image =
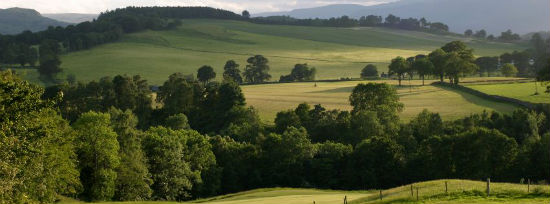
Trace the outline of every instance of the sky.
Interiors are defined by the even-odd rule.
[[[351,4],[372,5],[389,2],[394,0],[0,0],[0,8],[6,8],[17,7],[34,9],[41,13],[96,13],[117,8],[132,6],[206,6],[228,10],[240,13],[243,10],[247,10],[253,13],[284,11],[300,8],[308,8],[333,4]]]

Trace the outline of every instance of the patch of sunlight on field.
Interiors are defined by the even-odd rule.
[[[492,95],[496,95],[508,97],[530,102],[537,103],[550,103],[550,94],[545,93],[546,87],[540,83],[530,82],[528,83],[510,83],[494,84],[472,85],[467,85],[467,87],[486,93]],[[539,95],[535,95],[538,87]]]
[[[431,85],[421,86],[421,80],[413,80],[410,87],[408,81],[403,81],[402,87],[397,86],[397,81],[393,80],[381,80],[377,81],[359,81],[337,82],[316,82],[274,84],[254,85],[242,86],[248,105],[253,106],[259,111],[261,118],[267,122],[273,122],[276,113],[283,110],[294,109],[299,104],[305,102],[311,105],[320,104],[329,109],[351,110],[348,99],[354,87],[359,83],[366,83],[371,82],[392,84],[397,87],[401,102],[405,105],[404,111],[400,114],[402,119],[406,121],[414,117],[424,109],[434,112],[438,112],[445,120],[457,119],[475,113],[479,113],[485,110],[509,113],[515,109],[513,105],[486,100],[470,94],[452,89],[436,87]],[[427,85],[433,81],[426,81]]]

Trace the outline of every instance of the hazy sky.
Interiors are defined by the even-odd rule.
[[[206,6],[224,9],[239,12],[246,9],[253,13],[276,11],[284,11],[299,8],[306,8],[334,4],[344,4],[349,3],[367,5],[371,5],[394,1],[396,0],[0,0],[0,8],[18,7],[35,9],[41,13],[99,13],[99,12],[127,6]]]

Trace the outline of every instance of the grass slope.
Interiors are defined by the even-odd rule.
[[[348,99],[353,89],[358,83],[365,83],[370,81],[357,82],[359,81],[349,81],[346,82],[293,83],[254,85],[242,86],[248,105],[254,106],[259,112],[262,119],[272,123],[277,112],[288,109],[294,109],[300,103],[306,102],[311,105],[320,104],[329,109],[351,110]],[[424,109],[439,113],[445,119],[457,119],[474,113],[478,113],[484,110],[491,111],[496,111],[506,113],[513,111],[517,107],[509,104],[491,101],[463,92],[447,88],[441,88],[429,85],[421,86],[421,81],[414,79],[411,83],[412,87],[408,87],[409,81],[403,81],[403,87],[397,87],[400,100],[405,106],[404,110],[401,114],[401,119],[408,120],[414,117]],[[397,85],[397,81],[393,80],[381,80],[376,82]],[[427,85],[432,81],[426,81]]]
[[[262,25],[239,21],[215,20],[198,20],[185,20],[182,26],[175,30],[165,31],[148,31],[126,35],[120,42],[102,45],[90,50],[75,52],[62,56],[62,67],[66,74],[72,73],[81,81],[96,80],[104,76],[119,74],[140,74],[149,80],[151,84],[160,84],[167,79],[169,75],[175,72],[194,74],[199,67],[206,64],[213,66],[220,80],[225,61],[233,59],[240,63],[242,71],[246,63],[246,59],[252,55],[261,54],[267,57],[270,61],[272,80],[278,80],[281,75],[288,74],[295,63],[308,63],[318,69],[317,79],[333,79],[343,77],[358,77],[360,70],[368,63],[379,64],[379,72],[386,72],[388,61],[397,56],[412,56],[418,54],[424,54],[453,40],[462,40],[475,49],[475,55],[497,55],[507,51],[525,49],[524,45],[501,43],[491,43],[456,37],[435,35],[426,33],[380,28],[338,28],[268,25]]]
[[[455,203],[474,203],[478,204],[503,203],[516,203],[537,204],[548,203],[548,196],[550,196],[550,187],[542,185],[530,185],[530,193],[527,193],[527,185],[504,183],[491,183],[491,197],[486,197],[485,191],[486,187],[486,182],[463,180],[450,180],[438,180],[411,184],[414,188],[415,195],[411,196],[410,189],[410,185],[383,190],[383,199],[379,201],[379,191],[375,190],[365,191],[342,191],[307,189],[279,188],[260,189],[219,196],[211,198],[192,201],[186,203],[223,204],[309,204],[315,202],[316,204],[333,203],[342,203],[345,195],[350,203],[371,203],[375,204],[390,203],[428,203],[432,204]],[[177,203],[175,202],[150,202],[101,202],[103,203],[152,204]],[[65,199],[60,202],[60,204],[72,204],[83,203],[75,200]],[[420,201],[416,201],[416,188],[418,188],[419,200]],[[445,182],[448,182],[448,193],[445,193]]]
[[[546,90],[546,86],[542,86],[542,84],[533,82],[527,83],[514,83],[492,84],[471,85],[467,85],[467,87],[492,95],[498,95],[530,102],[537,103],[550,103],[550,95],[543,92]],[[535,95],[537,89],[537,85],[539,94]]]

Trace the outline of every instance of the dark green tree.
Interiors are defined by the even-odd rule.
[[[250,14],[247,10],[243,10],[245,11],[242,11],[242,17],[247,18],[247,19],[250,18]]]
[[[473,31],[471,29],[467,29],[464,33],[465,36],[467,37],[471,37],[473,35]]]
[[[434,66],[433,74],[438,77],[439,77],[441,82],[443,82],[445,74],[446,74],[445,69],[447,58],[447,54],[441,49],[436,49],[436,50],[430,53],[429,55],[429,59],[432,63]]]
[[[426,75],[429,75],[433,73],[435,68],[434,67],[433,63],[427,58],[421,58],[415,60],[412,65],[412,69],[416,71],[422,79],[422,85],[424,85],[424,80]]]
[[[360,76],[362,77],[360,78],[374,77],[378,77],[378,71],[376,65],[371,64],[367,64],[362,70]]]
[[[157,199],[182,201],[192,197],[192,191],[193,187],[202,183],[201,173],[215,165],[216,161],[210,145],[206,137],[193,130],[173,130],[162,127],[153,127],[146,132],[146,136],[144,142],[144,149],[148,158],[149,167],[153,180],[153,198]]]
[[[53,81],[58,73],[62,71],[60,67],[61,63],[59,56],[61,50],[60,46],[58,42],[54,40],[45,40],[40,43],[39,50],[39,59],[40,65],[38,69],[40,75],[44,80]]]
[[[255,55],[257,56],[250,57],[247,61],[248,63],[243,74],[245,78],[245,81],[251,83],[262,83],[270,79],[271,79],[271,75],[267,74],[270,68],[268,64],[269,60],[261,55]]]
[[[216,74],[211,66],[205,65],[198,69],[197,77],[198,81],[203,82],[203,84],[205,84],[216,77]]]
[[[392,59],[390,64],[389,67],[388,73],[390,76],[395,75],[397,75],[399,83],[399,86],[401,86],[401,82],[404,78],[405,74],[409,71],[410,67],[409,63],[403,58],[401,57],[397,57],[393,59]]]
[[[169,78],[159,89],[156,100],[163,104],[163,110],[167,116],[176,114],[181,113],[185,113],[191,109],[194,105],[195,88],[192,82],[188,82],[183,74],[179,73],[173,73]]]
[[[143,134],[142,132],[136,129],[138,123],[138,119],[130,110],[122,111],[118,109],[112,108],[108,111],[111,117],[111,124],[113,129],[118,135],[120,164],[116,170],[117,173],[115,194],[114,199],[122,201],[139,201],[148,200],[152,193],[150,186],[153,183],[147,167],[147,161],[141,145]]]
[[[501,73],[506,77],[513,77],[517,75],[518,71],[518,69],[512,64],[506,63],[508,64],[504,64],[501,68]]]
[[[492,75],[490,74],[494,72],[497,70],[498,66],[498,57],[480,57],[475,60],[475,64],[479,67],[479,75],[482,76],[483,72],[486,72],[489,77]]]
[[[86,200],[99,201],[107,201],[112,199],[115,193],[117,174],[116,170],[119,166],[120,162],[119,152],[119,144],[117,140],[117,135],[112,129],[110,121],[110,116],[107,114],[93,112],[89,112],[81,115],[79,119],[74,123],[74,127],[77,133],[77,152],[79,160],[80,174],[80,178],[84,188],[82,195]]]
[[[53,107],[58,99],[54,100],[45,100],[40,97],[44,91],[41,87],[34,85],[22,80],[10,71],[0,71],[0,120],[0,202],[7,203],[53,203],[60,195],[69,196],[75,196],[81,189],[74,146],[75,134],[68,122],[61,117]]]
[[[228,60],[230,61],[227,61],[224,67],[224,71],[223,76],[225,81],[232,81],[237,83],[240,84],[243,82],[239,68],[240,65],[238,64],[233,60]]]

